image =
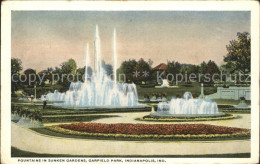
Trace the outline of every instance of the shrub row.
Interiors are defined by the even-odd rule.
[[[12,105],[11,108],[11,113],[17,115],[19,115],[21,117],[27,117],[31,119],[33,119],[38,121],[42,121],[42,115],[40,111],[38,110],[29,110],[29,108],[25,107]]]
[[[157,85],[155,84],[140,84],[139,86],[142,88],[153,88]]]
[[[62,86],[56,85],[50,85],[52,86],[48,86],[42,87],[38,86],[36,89],[37,94],[37,98],[38,98],[42,95],[47,94],[49,92],[54,92],[56,90],[61,90],[62,88]],[[35,89],[33,88],[28,87],[24,87],[23,89],[26,94],[29,95],[34,95],[35,91]]]
[[[217,105],[219,109],[220,108],[234,108],[234,106],[232,105]]]

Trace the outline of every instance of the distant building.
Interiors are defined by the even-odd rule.
[[[167,65],[164,63],[162,63],[153,68],[153,70],[158,71],[166,71],[167,69]]]
[[[166,71],[162,74],[162,78],[165,79],[166,78],[166,74],[167,66],[165,63],[162,63],[153,68],[153,70],[161,73],[164,71]],[[162,81],[157,81],[160,83],[162,83]]]

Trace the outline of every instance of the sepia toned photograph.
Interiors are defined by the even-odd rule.
[[[28,5],[16,7],[14,2],[9,10],[6,4],[5,20],[9,20],[6,33],[9,38],[3,45],[9,47],[2,55],[2,61],[6,67],[2,71],[1,85],[8,78],[1,90],[1,98],[6,100],[2,105],[1,116],[9,124],[2,124],[11,132],[6,137],[8,142],[10,154],[9,158],[17,163],[51,162],[58,163],[82,162],[153,163],[169,163],[176,158],[193,161],[213,158],[221,163],[233,159],[238,163],[258,159],[258,147],[253,147],[254,143],[258,144],[258,135],[259,89],[259,45],[257,50],[258,38],[255,24],[259,19],[253,23],[256,14],[250,2],[248,7],[231,10],[224,9],[206,10],[204,6],[198,9],[193,9],[170,7],[154,9],[158,4],[134,8],[111,4],[111,10],[95,6],[79,5],[84,8],[68,9],[65,4],[64,9],[49,9],[32,4],[31,11]],[[8,94],[2,92],[9,88]],[[165,3],[158,3],[165,7]]]

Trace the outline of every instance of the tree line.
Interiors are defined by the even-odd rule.
[[[221,71],[225,73],[234,74],[241,73],[246,74],[250,73],[251,51],[251,40],[250,36],[248,32],[244,32],[242,33],[237,33],[237,39],[231,41],[226,47],[227,52],[223,58],[224,64],[219,66],[212,60],[204,61],[199,65],[179,63],[178,61],[166,61],[167,68],[165,71],[165,76],[170,73],[173,74],[184,74],[188,76],[191,74],[199,75],[197,74],[209,74],[210,77]],[[70,84],[69,78],[65,78],[64,77],[62,81],[61,78],[53,79],[53,74],[64,76],[68,75],[72,76],[78,75],[80,78],[74,79],[82,81],[84,80],[83,76],[85,75],[85,67],[77,68],[76,60],[70,59],[64,62],[58,67],[52,68],[50,67],[37,73],[35,69],[29,68],[22,72],[23,69],[21,60],[17,58],[11,58],[11,70],[12,82],[11,87],[13,93],[19,89],[22,89],[25,85],[28,87],[40,86],[45,87],[47,80],[52,84],[54,83],[60,85],[62,90],[67,90]],[[156,83],[157,70],[154,70],[152,66],[154,62],[150,59],[146,61],[142,58],[139,60],[131,59],[127,61],[122,62],[117,72],[117,78],[121,74],[125,74],[126,82],[133,82],[137,84],[146,83]],[[113,74],[113,66],[102,61],[102,65],[106,72],[108,76]],[[36,74],[36,78],[34,82],[31,82],[28,80],[30,75]],[[87,74],[90,76],[94,73],[91,67],[87,67]],[[27,79],[22,82],[18,79],[19,75],[23,75]],[[198,81],[196,78],[193,80]],[[201,80],[203,83],[203,77]],[[210,80],[209,83],[213,83]]]

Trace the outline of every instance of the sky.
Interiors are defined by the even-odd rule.
[[[47,69],[49,67],[59,67],[61,63],[71,58],[75,60],[78,67],[84,67],[86,44],[89,43],[91,64],[93,65],[93,46],[95,25],[99,25],[99,30],[101,41],[101,55],[103,60],[107,63],[112,64],[113,49],[113,29],[115,28],[117,32],[117,49],[118,67],[124,60],[134,59],[138,60],[142,58],[146,60],[151,59],[153,62],[153,67],[161,63],[167,63],[167,61],[177,61],[181,63],[192,64],[199,64],[203,61],[214,60],[218,65],[223,64],[223,57],[226,53],[226,47],[232,39],[236,39],[237,32],[242,32],[246,31],[250,33],[250,11],[12,11],[12,33],[11,35],[12,57],[21,59],[24,70],[28,68],[39,70]]]

